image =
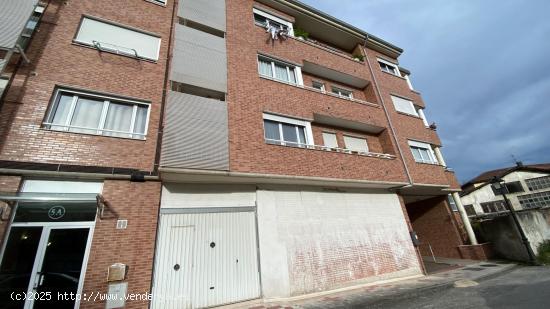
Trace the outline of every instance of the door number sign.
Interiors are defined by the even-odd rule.
[[[48,211],[48,217],[53,220],[57,220],[62,218],[65,214],[65,208],[62,206],[52,206]]]

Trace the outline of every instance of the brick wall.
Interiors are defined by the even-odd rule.
[[[417,234],[422,244],[421,249],[422,256],[432,256],[428,248],[429,243],[436,257],[461,258],[458,247],[463,243],[457,230],[453,216],[447,204],[445,196],[442,196],[405,205],[414,230]]]
[[[20,67],[6,96],[0,115],[0,160],[8,160],[138,168],[144,170],[152,170],[157,143],[157,135],[163,91],[172,9],[171,5],[164,7],[145,1],[134,1],[130,0],[114,1],[101,0],[93,1],[69,1],[51,0],[45,12],[40,25],[27,51],[31,63]],[[63,85],[143,99],[151,102],[151,110],[147,135],[145,141],[71,133],[49,131],[42,127],[53,92],[56,85]],[[162,41],[159,60],[155,63],[107,53],[100,53],[96,49],[75,45],[72,41],[75,36],[83,13],[156,33],[161,36]]]
[[[150,292],[158,213],[160,205],[160,182],[152,182],[138,183],[126,181],[107,180],[104,184],[103,191],[103,196],[113,211],[106,210],[103,220],[97,219],[84,283],[83,293],[107,293],[107,271],[109,266],[115,263],[123,263],[129,266],[128,277],[128,293],[143,293]],[[81,308],[105,308],[105,302],[82,302]],[[126,308],[148,308],[148,302],[140,301],[128,302]],[[129,220],[127,229],[115,229],[117,218]]]
[[[382,54],[372,50],[366,51],[373,68],[371,73],[367,62],[359,62],[294,39],[270,41],[264,29],[255,25],[252,14],[253,0],[228,2],[227,19],[228,91],[227,99],[229,116],[230,171],[336,178],[389,181],[407,181],[401,158],[390,160],[348,156],[308,150],[268,145],[264,142],[263,133],[262,112],[268,111],[312,120],[317,114],[389,128],[388,121],[375,90],[375,85],[379,86],[384,101],[396,130],[399,142],[415,183],[424,184],[449,184],[449,179],[443,167],[416,163],[407,143],[408,138],[421,140],[438,145],[442,144],[435,131],[426,128],[420,118],[396,113],[389,94],[396,94],[413,99],[419,105],[424,105],[418,93],[410,90],[405,79],[382,72],[375,59]],[[355,89],[349,86],[344,87],[354,90],[354,97],[376,104],[372,106],[356,103],[258,77],[257,58],[258,53],[267,54],[288,62],[301,64],[306,61],[367,80],[370,84],[364,89]],[[397,154],[396,143],[387,128],[373,143],[373,149],[382,149],[386,152]],[[331,81],[305,72],[304,85],[310,86],[312,79],[323,81],[330,92]],[[322,144],[319,132],[313,122],[315,144]]]

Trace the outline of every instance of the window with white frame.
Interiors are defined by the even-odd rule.
[[[400,76],[400,72],[399,71],[398,66],[388,61],[382,60],[383,59],[378,59],[378,62],[382,71],[398,76]]]
[[[324,146],[332,148],[338,148],[338,144],[337,137],[336,133],[326,132],[324,132],[322,133]]]
[[[434,164],[438,164],[435,154],[431,145],[426,143],[419,142],[413,141],[408,141],[409,145],[414,158],[416,162],[423,163]]]
[[[454,197],[451,194],[447,195],[447,197],[448,203],[451,208],[452,211],[458,211],[458,210]]]
[[[332,90],[332,93],[337,95],[340,97],[349,99],[353,99],[353,92],[350,90],[348,90],[333,86],[331,90]]]
[[[253,8],[253,12],[255,24],[266,28],[268,24],[287,31],[290,36],[294,36],[293,28],[293,24],[289,21],[285,20],[281,18],[268,13],[259,9]]]
[[[324,83],[317,81],[312,81],[312,86],[313,88],[318,90],[322,92],[325,92],[325,87]]]
[[[59,89],[56,93],[46,121],[44,124],[45,128],[52,130],[127,138],[138,139],[145,139],[148,122],[148,117],[150,105],[147,103],[115,98],[93,94]]]
[[[82,19],[75,41],[79,43],[93,46],[103,51],[129,56],[154,60],[158,60],[161,40],[158,36],[135,29],[133,29],[105,21],[86,16]]]
[[[264,136],[267,143],[298,147],[303,147],[307,145],[313,145],[311,126],[310,122],[302,120],[290,118],[269,114],[263,114],[264,128]]]
[[[276,60],[263,56],[258,56],[258,69],[261,76],[295,85],[303,85],[302,78],[300,68],[293,65]]]
[[[395,96],[392,95],[391,98],[393,103],[396,110],[396,111],[415,116],[419,116],[417,112],[417,110],[413,102],[412,101],[401,97]]]
[[[348,136],[345,135],[344,138],[345,148],[348,150],[359,152],[365,152],[363,153],[369,152],[368,145],[366,140],[367,139],[358,137]]]

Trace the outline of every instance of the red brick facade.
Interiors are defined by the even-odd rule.
[[[104,212],[105,219],[97,219],[88,264],[83,292],[88,294],[107,291],[107,271],[109,266],[116,263],[122,263],[129,266],[128,277],[128,293],[143,294],[150,292],[157,223],[160,203],[160,182],[133,183],[126,181],[109,180],[104,182],[103,195],[109,204],[109,208]],[[105,302],[82,302],[81,308],[105,308]],[[136,301],[128,302],[126,308],[147,308],[149,302]],[[128,229],[115,229],[117,219],[128,219]]]
[[[30,64],[20,66],[5,97],[1,113],[0,134],[0,160],[25,161],[131,168],[152,171],[157,145],[158,129],[162,103],[172,12],[171,7],[165,7],[144,1],[120,1],[50,1],[42,18],[39,30],[35,34],[27,51]],[[42,128],[55,86],[65,86],[151,101],[151,110],[146,141],[52,131]],[[102,53],[95,49],[77,45],[73,42],[83,14],[98,17],[155,33],[161,36],[160,59],[155,63],[107,53]]]
[[[358,44],[355,50],[366,56],[366,61],[358,61],[294,38],[274,41],[268,40],[264,29],[255,25],[252,12],[254,6],[262,6],[252,0],[227,1],[227,29],[226,38],[228,73],[228,92],[226,97],[229,125],[229,168],[231,172],[313,177],[419,185],[433,185],[458,189],[456,178],[441,165],[415,163],[407,141],[411,139],[440,146],[441,142],[435,130],[425,127],[421,118],[398,113],[392,103],[391,94],[409,98],[417,105],[425,106],[418,92],[410,90],[405,79],[381,71],[376,58],[398,61]],[[14,61],[7,71],[13,74],[9,89],[4,95],[0,113],[0,161],[12,163],[34,163],[133,169],[155,174],[162,129],[162,112],[165,97],[175,1],[168,1],[166,6],[140,0],[106,1],[72,1],[50,0],[26,53],[32,63],[19,65],[14,72]],[[53,168],[46,175],[24,171],[20,176],[0,176],[0,192],[17,192],[24,177],[65,180],[101,178],[104,183],[102,194],[108,205],[103,217],[96,220],[84,285],[84,293],[107,292],[107,268],[114,263],[123,263],[129,266],[127,281],[129,293],[150,293],[161,191],[161,180],[156,178],[141,182],[130,181],[129,174],[117,180],[98,173],[58,176]],[[48,130],[43,125],[56,87],[67,87],[109,95],[129,97],[150,102],[151,106],[146,140],[137,140]],[[159,61],[148,61],[102,52],[73,42],[83,15],[89,15],[154,33],[161,37]],[[344,135],[364,137],[368,143],[370,152],[391,155],[386,158],[313,149],[288,147],[268,144],[264,141],[263,113],[272,113],[311,120],[315,145],[323,145],[322,132],[336,132],[339,145],[344,145]],[[459,246],[463,244],[445,201],[444,191],[442,196],[406,205],[404,196],[399,196],[408,228],[417,232],[421,242],[430,243],[438,256],[460,257]],[[368,85],[362,89],[303,72],[303,84],[310,87],[313,80],[353,90],[354,101],[258,77],[258,53],[296,64],[312,63],[368,81]],[[318,123],[314,119],[319,115],[380,128],[378,133],[370,133]],[[106,303],[82,301],[81,308],[103,308]],[[147,308],[148,302],[127,302],[127,308]],[[127,229],[116,229],[117,218],[129,220]],[[4,235],[7,221],[0,221],[0,240]]]

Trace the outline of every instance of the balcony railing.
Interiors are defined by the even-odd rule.
[[[365,61],[363,61],[354,57],[349,53],[328,45],[322,43],[311,39],[307,38],[288,36],[290,38],[303,43],[320,49],[325,51],[345,58],[363,65],[364,62]]]
[[[270,139],[265,139],[267,144],[306,149],[340,153],[354,155],[379,158],[386,159],[395,159],[396,157],[395,155],[379,153],[371,152],[365,152],[355,151],[348,149],[341,148],[335,147],[329,147],[321,145],[317,145],[305,144],[296,142],[292,142]]]
[[[308,86],[295,83],[288,81],[278,79],[268,76],[259,74],[260,77],[266,79],[273,81],[278,82],[295,87],[300,88],[311,91],[337,98],[344,100],[349,101],[374,107],[379,107],[379,105],[377,104],[366,101],[360,100],[355,98],[351,98],[343,96],[322,90]]]

